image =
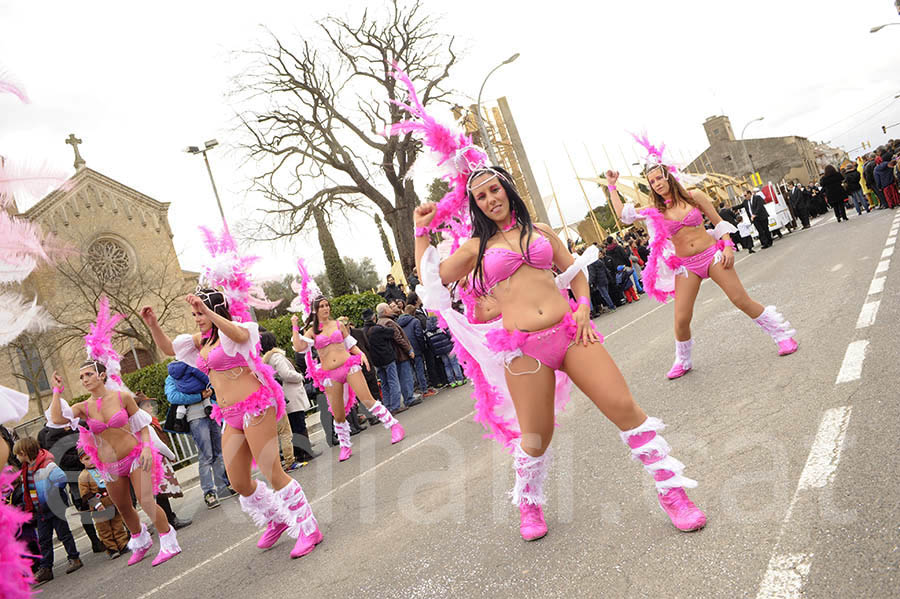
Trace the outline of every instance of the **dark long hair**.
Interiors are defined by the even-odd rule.
[[[673,175],[665,165],[655,165],[644,170],[644,175],[648,182],[648,186],[650,189],[650,197],[656,209],[661,212],[665,212],[669,206],[666,206],[664,198],[655,191],[649,183],[649,175],[652,170],[659,168],[664,172],[675,202],[683,202],[693,207],[698,207],[697,203],[693,199],[690,194]]]
[[[526,261],[530,261],[530,254],[529,247],[534,229],[533,222],[525,204],[512,183],[512,177],[506,170],[498,166],[475,170],[468,178],[469,182],[484,174],[494,174],[505,191],[508,199],[511,213],[521,227],[519,243],[521,252],[525,257]],[[489,239],[498,232],[499,228],[495,222],[486,216],[478,206],[471,190],[467,188],[467,194],[473,229],[473,236],[479,238],[479,248],[475,268],[473,272],[473,280],[481,293],[485,292],[483,276],[483,258]]]
[[[218,315],[228,320],[233,320],[228,308],[226,299],[224,293],[218,290],[205,288],[206,289],[199,289],[196,293],[208,308]],[[211,321],[212,332],[210,337],[204,341],[203,345],[213,345],[219,340],[219,328]]]
[[[312,325],[314,336],[322,332],[318,318],[318,309],[323,301],[331,305],[329,300],[323,296],[319,296],[313,301],[310,315],[308,316],[304,326],[308,327]]]

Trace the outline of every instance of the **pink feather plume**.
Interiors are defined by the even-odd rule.
[[[32,595],[31,585],[35,581],[31,569],[32,560],[26,543],[17,539],[21,526],[31,520],[34,516],[0,500],[0,597],[7,599],[29,599]],[[18,472],[9,467],[4,466],[0,476],[0,496],[5,497],[12,492],[12,487],[18,477]]]
[[[16,96],[24,103],[29,104],[30,100],[25,91],[23,86],[15,80],[14,76],[3,68],[0,68],[0,93],[8,93]]]
[[[91,325],[89,334],[85,336],[85,342],[88,355],[90,359],[100,362],[107,368],[108,379],[112,381],[121,389],[125,389],[120,373],[121,369],[120,365],[121,357],[112,345],[112,340],[116,325],[125,318],[121,313],[110,314],[108,297],[104,295],[99,299],[97,318],[95,322]]]
[[[0,206],[5,205],[15,196],[23,194],[39,200],[50,191],[56,188],[65,186],[68,176],[65,170],[54,167],[46,163],[35,165],[21,163],[5,158],[0,160]]]

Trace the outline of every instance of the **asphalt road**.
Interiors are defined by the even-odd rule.
[[[258,533],[232,499],[207,512],[196,488],[174,504],[180,515],[194,515],[194,524],[178,532],[184,554],[155,569],[148,560],[127,569],[124,561],[84,553],[85,568],[66,576],[57,551],[56,580],[41,586],[43,599],[183,597],[359,597],[364,598],[519,597],[897,597],[900,593],[900,509],[898,505],[900,410],[897,397],[900,275],[891,255],[900,212],[885,210],[839,223],[824,216],[811,230],[794,233],[752,256],[739,252],[737,269],[752,297],[777,307],[797,329],[800,348],[793,356],[779,357],[772,340],[733,307],[714,283],[704,282],[694,312],[694,371],[676,382],[664,379],[673,357],[672,308],[647,298],[596,320],[610,350],[643,408],[670,425],[665,434],[689,476],[700,483],[689,495],[708,513],[707,528],[687,535],[674,529],[656,503],[652,482],[621,444],[614,426],[577,390],[554,438],[555,462],[548,485],[547,537],[527,544],[518,535],[518,513],[505,496],[513,480],[510,460],[473,420],[469,387],[445,391],[400,416],[409,436],[393,447],[380,426],[354,437],[354,458],[339,465],[334,449],[295,474],[311,499],[325,539],[311,555],[291,561],[287,536],[267,552],[254,547]]]

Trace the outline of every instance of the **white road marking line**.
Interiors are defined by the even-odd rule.
[[[782,553],[780,545],[786,528],[789,524],[795,507],[802,491],[824,487],[833,481],[839,461],[852,409],[851,405],[827,410],[824,414],[808,457],[778,534],[774,551],[758,590],[757,599],[800,599],[803,595],[802,589],[811,568],[812,553]]]
[[[874,301],[863,304],[863,305],[857,321],[856,328],[857,329],[865,328],[875,323],[878,309],[880,304],[880,300],[876,300]]]
[[[839,263],[837,264],[831,268],[831,272],[836,272],[842,268],[843,267],[843,263]]]
[[[770,561],[765,575],[758,592],[757,599],[798,599],[802,597],[802,589],[810,570],[812,554],[797,553],[784,555],[773,555]]]
[[[868,291],[868,295],[880,293],[883,291],[886,277],[876,277],[871,281],[870,287]]]
[[[824,414],[798,484],[797,491],[815,488],[823,488],[833,480],[841,455],[844,440],[852,411],[852,406],[844,406],[827,410]]]
[[[867,340],[858,340],[849,344],[847,349],[838,375],[835,384],[840,384],[860,379],[865,354],[869,341]]]
[[[890,260],[883,260],[879,262],[876,268],[875,273],[876,274],[883,272],[885,272],[889,269],[890,265]]]
[[[892,236],[888,238],[885,245],[887,246],[894,245],[896,241],[896,236]]]
[[[894,251],[894,247],[886,247],[885,249],[884,247],[882,254],[881,253],[881,258],[887,258],[891,257]]]

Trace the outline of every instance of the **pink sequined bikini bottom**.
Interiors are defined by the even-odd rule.
[[[488,333],[487,337],[488,347],[493,350],[505,354],[504,360],[509,370],[508,364],[516,358],[523,355],[531,357],[543,364],[555,370],[560,370],[568,350],[575,342],[578,326],[574,319],[572,312],[568,312],[559,323],[549,328],[531,332],[499,330]],[[591,328],[596,330],[592,322]]]
[[[334,382],[342,384],[346,383],[349,375],[361,370],[361,359],[362,354],[351,354],[349,358],[340,366],[332,370],[328,370],[322,369],[322,372],[325,376],[322,381],[322,386],[332,386]]]
[[[258,419],[265,414],[266,410],[277,405],[275,395],[267,385],[261,385],[256,391],[240,402],[223,408],[217,405],[213,407],[211,415],[220,425],[224,419],[226,424],[233,428],[241,431],[245,428],[254,424],[253,420]]]
[[[710,267],[724,259],[724,249],[727,245],[733,247],[733,243],[724,240],[720,240],[705,250],[692,256],[684,257],[679,257],[681,263],[681,267],[696,274],[702,279],[709,278],[709,271]],[[687,276],[687,272],[679,271],[685,276]]]

